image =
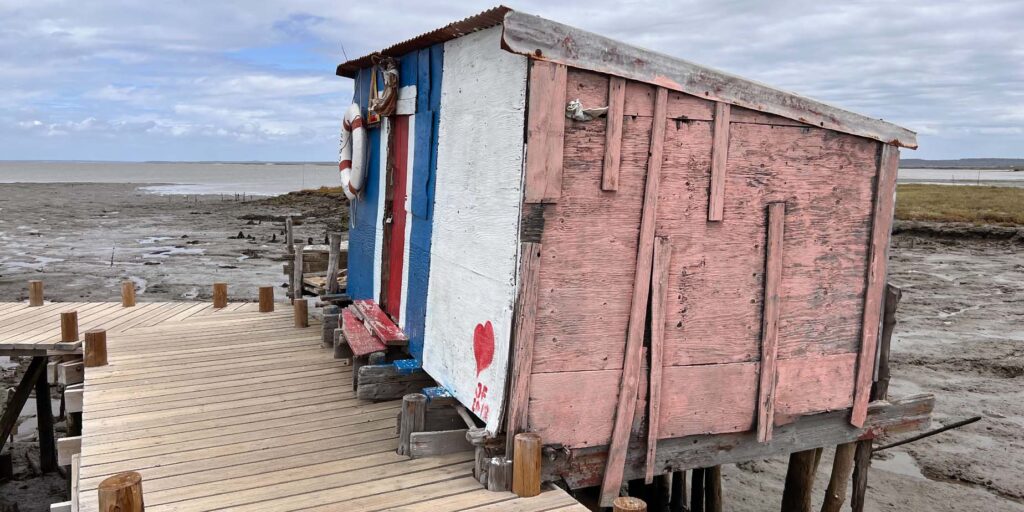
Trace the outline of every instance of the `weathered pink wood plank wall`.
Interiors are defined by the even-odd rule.
[[[607,130],[615,122],[565,120],[559,191],[552,194],[552,180],[532,180],[544,190],[532,194],[529,143],[522,241],[542,244],[528,424],[548,442],[577,447],[606,444],[610,441],[622,371],[625,343],[633,291],[648,151],[653,123],[665,123],[664,153],[657,199],[656,236],[670,238],[672,250],[664,326],[664,355],[658,428],[660,438],[750,430],[756,426],[767,230],[767,204],[786,203],[777,328],[777,376],[773,423],[784,424],[799,415],[851,407],[862,331],[869,242],[880,143],[733,106],[730,110],[722,196],[722,221],[708,222],[716,103],[677,92],[669,92],[666,117],[653,120],[655,87],[627,80],[622,110],[619,168],[614,190],[607,190]],[[580,99],[585,106],[609,105],[609,76],[570,68],[566,74],[565,100]],[[549,141],[540,146],[548,159],[558,144]]]

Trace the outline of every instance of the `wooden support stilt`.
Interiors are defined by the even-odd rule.
[[[352,361],[353,353],[347,341],[341,328],[334,329],[334,352],[333,357],[336,359],[346,359]]]
[[[293,300],[303,296],[303,266],[304,244],[297,244],[294,257],[292,283],[290,289],[290,295]]]
[[[852,512],[863,512],[865,504],[865,500],[867,487],[867,480],[871,462],[871,456],[873,449],[872,444],[873,440],[869,439],[857,442],[854,457],[854,465],[852,481],[851,504],[851,508]]]
[[[273,287],[268,286],[259,288],[259,313],[274,312],[274,291]]]
[[[877,379],[872,390],[872,399],[886,399],[890,378],[889,359],[892,335],[896,321],[896,311],[902,295],[902,289],[889,283],[887,284],[883,310],[882,329],[879,341],[878,368]]]
[[[285,221],[286,229],[286,248],[289,255],[294,254],[294,245],[293,224],[293,220],[291,215],[287,216]]]
[[[659,512],[664,512],[669,505],[671,497],[671,473],[666,473],[657,475],[653,478],[653,482],[648,493],[648,499],[652,511]]]
[[[85,338],[83,352],[83,361],[85,367],[98,367],[107,365],[107,356],[106,331],[103,329],[90,329],[85,332]]]
[[[424,427],[427,398],[423,393],[411,393],[403,397],[399,434],[399,444],[397,452],[400,455],[410,455],[411,433],[422,431]]]
[[[705,495],[704,491],[705,483],[704,485],[705,471],[703,468],[696,468],[692,470],[690,496],[690,512],[704,512],[704,499]]]
[[[329,235],[329,256],[326,287],[326,294],[336,294],[340,292],[340,285],[338,281],[340,261],[340,253],[341,235],[338,233],[333,233]]]
[[[714,466],[705,469],[704,484],[704,510],[707,512],[722,512],[721,471],[721,466]]]
[[[28,282],[29,298],[29,307],[36,307],[44,305],[43,286],[43,282],[40,280],[31,280]]]
[[[686,480],[687,475],[685,471],[676,471],[672,473],[671,492],[671,497],[669,507],[669,512],[685,512],[687,503]]]
[[[0,452],[4,451],[3,447],[9,438],[19,416],[35,384],[39,378],[39,373],[45,373],[46,367],[46,357],[33,357],[30,364],[15,390],[13,395],[8,402],[0,417]]]
[[[618,497],[613,500],[613,512],[646,512],[648,509],[647,504],[641,499],[634,497],[624,496],[626,497]]]
[[[823,503],[821,508],[821,512],[839,512],[841,509],[846,497],[847,485],[850,478],[853,465],[853,461],[856,448],[856,443],[845,443],[837,446],[831,475]]]
[[[226,307],[228,303],[228,291],[226,283],[214,283],[213,286],[212,298],[213,302],[213,307],[218,309]]]
[[[493,457],[488,460],[488,466],[486,471],[487,477],[487,489],[492,491],[501,492],[507,492],[511,490],[513,474],[513,461],[504,457]]]
[[[293,307],[294,319],[294,325],[298,328],[305,328],[309,327],[308,314],[308,301],[300,297],[294,301]]]
[[[817,461],[820,455],[820,449],[811,449],[791,454],[788,467],[781,507],[781,512],[810,512],[811,502],[815,472],[817,467]]]
[[[136,294],[134,281],[129,280],[125,280],[121,282],[122,302],[122,307],[134,307],[136,304]]]
[[[98,489],[99,512],[144,512],[144,505],[141,474],[134,472],[123,472],[107,478],[100,482]]]
[[[52,408],[50,400],[50,390],[47,372],[42,370],[37,378],[35,385],[37,426],[39,438],[40,456],[40,470],[45,474],[57,469],[57,457],[54,433]]]
[[[533,497],[541,493],[541,461],[542,441],[540,435],[535,433],[521,433],[515,435],[512,492],[521,497]]]
[[[13,458],[10,451],[0,453],[0,482],[4,482],[14,477],[13,464]]]
[[[67,311],[61,313],[60,319],[61,325],[61,342],[73,342],[79,340],[78,323],[77,311]]]

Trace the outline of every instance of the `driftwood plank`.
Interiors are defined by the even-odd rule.
[[[722,102],[717,102],[715,106],[712,151],[711,176],[708,217],[708,221],[723,221],[725,198],[725,189],[728,154],[730,123],[730,105]]]
[[[608,109],[606,117],[606,139],[601,189],[607,191],[614,191],[618,189],[622,141],[623,114],[626,91],[626,80],[616,76],[609,76]]]
[[[655,244],[651,297],[651,325],[649,395],[648,401],[649,405],[648,423],[646,483],[651,484],[654,478],[654,463],[659,432],[663,355],[665,306],[667,299],[669,273],[672,248],[670,240],[665,237],[658,237]]]
[[[649,294],[657,208],[658,190],[663,153],[663,147],[666,123],[667,90],[659,87],[656,97],[647,173],[632,301],[624,355],[624,361],[610,450],[601,491],[601,506],[610,506],[617,495],[622,482],[623,470],[635,408],[641,368],[643,343]]]
[[[765,269],[765,286],[762,321],[762,340],[758,403],[757,429],[758,441],[763,442],[770,440],[774,421],[775,399],[775,390],[777,379],[778,326],[780,301],[779,295],[782,267],[785,212],[785,203],[769,203]]]
[[[544,203],[557,202],[561,192],[561,185],[564,139],[565,116],[564,116],[567,74],[567,66],[531,59],[526,143],[527,147],[524,201],[528,203]]]
[[[535,335],[539,269],[540,269],[541,245],[536,243],[522,243],[519,277],[519,292],[515,309],[516,313],[513,344],[514,350],[514,365],[511,377],[511,388],[508,408],[506,457],[512,458],[515,434],[526,430],[527,426],[530,376],[532,372]]]
[[[893,219],[895,200],[895,187],[899,161],[899,151],[897,147],[887,144],[882,146],[876,188],[873,222],[869,251],[867,285],[865,296],[861,345],[859,353],[852,415],[850,421],[855,427],[863,424],[870,399],[881,317],[883,296],[885,292],[888,252]]]
[[[656,85],[700,97],[774,114],[830,130],[834,130],[909,148],[917,148],[916,134],[899,126],[831,106],[820,102],[683,60],[633,46],[605,37],[526,13],[512,11],[504,16],[502,46],[509,51],[563,65],[605,73]]]

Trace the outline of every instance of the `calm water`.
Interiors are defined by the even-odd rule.
[[[131,183],[143,185],[143,189],[156,194],[221,194],[276,195],[302,189],[341,185],[336,166],[312,164],[246,164],[214,163],[136,163],[102,162],[0,162],[0,183]]]
[[[902,183],[930,183],[966,185],[1001,186],[1024,187],[1024,171],[1017,172],[1006,170],[967,169],[949,169],[916,168],[912,169],[900,169],[898,175],[898,181]]]

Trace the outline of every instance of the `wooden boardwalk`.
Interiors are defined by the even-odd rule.
[[[232,304],[220,311],[199,303],[141,303],[133,308],[121,308],[119,303],[47,305],[40,308],[0,308],[0,333],[27,334],[12,338],[0,334],[0,343],[52,344],[60,310],[78,309],[83,329],[100,326],[108,330],[109,365],[85,371],[82,447],[78,462],[78,511],[94,511],[98,509],[96,487],[103,478],[122,471],[138,471],[142,474],[145,503],[149,511],[251,510],[256,511],[299,510],[425,510],[433,512],[452,510],[587,510],[561,490],[553,488],[534,498],[522,499],[512,494],[486,491],[472,478],[473,452],[413,460],[397,454],[396,418],[400,401],[377,403],[356,400],[351,389],[351,371],[320,347],[319,328],[293,328],[291,306],[278,303],[275,313],[257,313],[255,304]]]

